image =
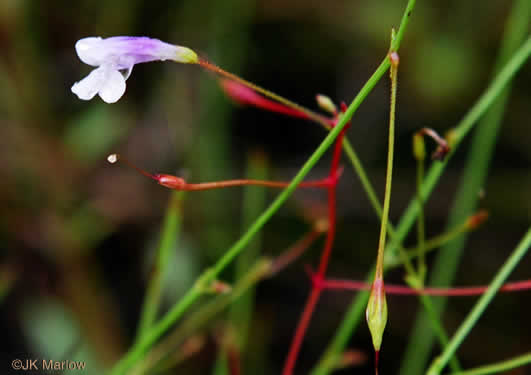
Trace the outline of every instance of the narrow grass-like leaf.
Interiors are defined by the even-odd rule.
[[[185,192],[172,192],[167,208],[161,233],[160,242],[157,250],[156,261],[150,282],[147,288],[138,328],[136,340],[138,341],[142,336],[152,325],[156,318],[157,313],[159,309],[163,286],[164,275],[166,274],[172,251],[174,251],[176,242],[179,235],[181,222],[181,203]]]
[[[447,228],[452,228],[474,212],[477,206],[478,193],[485,183],[490,161],[493,153],[497,135],[500,127],[509,93],[510,87],[506,86],[499,94],[480,124],[472,141],[471,147],[459,190],[448,220]],[[434,335],[430,332],[427,312],[421,312],[415,324],[402,364],[400,373],[404,375],[420,375],[424,370],[433,346]],[[500,54],[496,66],[496,72],[500,71],[503,66],[525,38],[528,33],[529,20],[531,19],[531,3],[527,0],[516,0],[507,23],[507,29],[502,44]],[[456,273],[463,250],[466,244],[467,234],[454,239],[445,245],[441,250],[431,271],[430,285],[451,285]],[[435,313],[440,316],[446,307],[446,298],[433,301]]]
[[[452,154],[458,147],[460,143],[478,121],[490,107],[498,96],[514,76],[531,54],[531,36],[518,50],[500,72],[483,94],[467,113],[455,128],[453,150],[444,162],[439,162],[430,168],[423,183],[421,191],[424,200],[428,198],[442,174]],[[368,299],[368,292],[361,292],[354,300],[348,310],[339,328],[317,366],[313,371],[312,375],[328,374],[335,359],[342,351],[361,318]],[[393,262],[393,258],[397,248],[412,228],[418,213],[418,201],[415,197],[411,202],[400,220],[395,233],[388,245],[386,257],[391,258],[389,262]]]
[[[480,298],[466,318],[461,324],[441,355],[434,360],[427,373],[429,375],[438,375],[444,368],[450,359],[475,325],[483,313],[492,301],[495,296],[502,285],[527,252],[531,246],[531,226],[519,244],[497,273],[484,294]]]
[[[501,362],[489,365],[483,366],[477,368],[464,371],[453,373],[450,375],[486,375],[490,374],[499,373],[503,371],[507,371],[517,367],[523,366],[531,363],[531,352],[523,355]]]

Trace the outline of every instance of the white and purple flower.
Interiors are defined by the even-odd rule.
[[[97,93],[106,103],[114,103],[124,94],[126,86],[125,81],[129,76],[135,64],[153,61],[159,61],[170,60],[182,63],[198,63],[198,58],[195,52],[191,49],[166,43],[159,40],[146,37],[137,37],[120,36],[107,38],[95,37],[89,37],[81,39],[77,42],[75,48],[80,60],[89,65],[97,67],[86,77],[72,86],[71,91],[83,100],[91,100]]]

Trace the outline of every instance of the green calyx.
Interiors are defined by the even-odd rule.
[[[199,59],[196,53],[192,50],[186,47],[178,46],[177,49],[174,61],[182,63],[195,64],[199,63]]]

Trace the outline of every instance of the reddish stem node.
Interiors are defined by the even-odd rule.
[[[313,272],[313,271],[309,265],[305,269],[311,280],[312,286],[312,288],[320,290],[323,290],[325,287],[325,278],[321,275],[317,273]]]

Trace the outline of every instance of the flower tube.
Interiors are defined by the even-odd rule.
[[[108,38],[94,37],[81,38],[76,44],[75,49],[80,60],[89,65],[97,67],[88,76],[73,85],[71,91],[83,100],[91,100],[97,93],[106,103],[114,103],[124,94],[126,86],[125,81],[129,76],[135,64],[147,62],[171,60],[177,62],[194,64],[198,62],[198,58],[195,52],[189,48],[170,44],[148,37],[117,36]]]

